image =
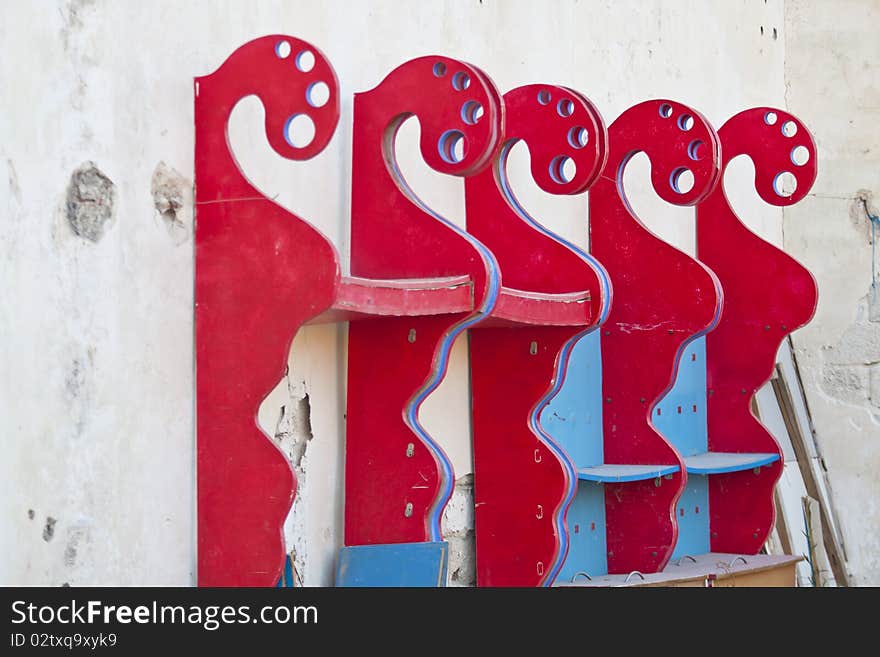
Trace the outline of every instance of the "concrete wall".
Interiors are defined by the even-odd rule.
[[[195,535],[192,315],[192,77],[213,71],[239,44],[262,34],[284,32],[310,40],[330,57],[342,84],[341,126],[326,152],[308,164],[288,162],[273,154],[263,136],[259,101],[247,99],[234,112],[230,133],[243,168],[261,189],[320,226],[348,257],[351,93],[373,87],[388,71],[409,58],[436,52],[469,60],[487,70],[501,89],[539,81],[570,85],[590,95],[609,122],[637,101],[664,95],[693,105],[717,125],[741,109],[760,104],[784,106],[786,96],[823,138],[823,171],[832,169],[827,153],[854,164],[862,148],[822,118],[845,122],[847,101],[834,114],[818,109],[839,102],[816,85],[826,77],[805,53],[800,69],[786,60],[786,25],[806,33],[796,2],[786,15],[782,0],[533,2],[488,0],[409,3],[328,1],[122,2],[76,0],[69,2],[5,3],[0,11],[0,84],[4,98],[0,122],[0,193],[3,223],[0,407],[0,553],[0,582],[44,584],[193,584]],[[304,329],[295,339],[288,375],[265,400],[259,419],[291,456],[300,478],[300,493],[286,528],[302,582],[330,585],[336,551],[341,543],[345,326]],[[466,343],[458,342],[446,381],[423,408],[423,422],[452,455],[459,484],[445,523],[453,542],[451,583],[473,583],[472,530]],[[827,250],[831,225],[826,215],[797,220],[802,236],[785,240],[823,280],[828,276],[845,289],[842,261],[869,282],[865,225],[854,226],[842,204],[840,249]],[[525,174],[528,154],[515,153],[512,181],[527,208],[569,239],[585,245],[586,197],[554,198],[541,193]],[[688,250],[693,250],[693,212],[664,205],[649,189],[647,160],[632,162],[625,177],[636,209],[657,232]],[[428,203],[457,222],[463,220],[462,182],[430,172],[416,154],[417,124],[405,124],[399,150],[403,172]],[[751,188],[748,163],[739,164],[727,175],[730,192],[755,231],[780,244],[782,239],[781,212],[761,204]],[[819,320],[798,344],[813,350],[811,371],[822,373],[828,355],[817,347],[837,343],[853,323],[860,290],[839,317],[823,305]],[[838,405],[865,427],[851,436],[865,453],[874,424],[869,413],[830,399],[817,377],[811,396],[830,409],[822,427],[831,445],[842,428],[830,415]],[[840,447],[838,488],[869,490],[865,461]],[[849,195],[871,183],[852,174],[821,178],[819,187]],[[866,543],[852,565],[865,581],[880,579]],[[878,527],[878,518],[855,525],[855,504],[847,522],[851,546]],[[825,37],[816,30],[810,36],[822,51]]]
[[[856,583],[880,585],[880,357],[880,261],[872,248],[873,232],[867,215],[880,216],[874,195],[880,191],[880,75],[880,45],[874,29],[880,19],[880,2],[866,0],[832,3],[787,0],[785,7],[786,58],[785,65],[787,107],[810,127],[818,142],[819,175],[810,197],[784,212],[784,241],[786,249],[808,266],[819,280],[820,302],[813,322],[793,336],[797,358],[838,513],[850,570]]]

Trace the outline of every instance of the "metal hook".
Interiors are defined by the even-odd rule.
[[[693,556],[689,555],[685,554],[687,555],[683,555],[676,561],[675,565],[680,567],[682,560],[687,559],[691,560],[693,563],[697,563],[697,561]]]
[[[634,570],[627,575],[624,581],[624,583],[628,583],[629,579],[634,575],[638,575],[644,582],[645,578],[644,575],[639,571],[638,570]]]
[[[739,560],[743,560],[742,561],[744,565],[748,565],[748,563],[744,556],[737,556],[727,564],[727,568],[732,568],[735,563]]]
[[[578,571],[572,577],[570,581],[574,583],[578,577],[579,576],[587,577],[586,578],[587,580],[592,581],[591,577],[587,572],[583,571]]]

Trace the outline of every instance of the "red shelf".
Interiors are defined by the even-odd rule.
[[[567,293],[551,294],[525,291],[512,288],[502,287],[497,304],[493,310],[489,319],[481,323],[477,328],[488,327],[523,325],[542,326],[588,326],[592,324],[591,297],[590,291],[578,291]]]
[[[336,299],[330,309],[307,323],[312,324],[330,323],[382,317],[431,316],[473,311],[473,286],[470,276],[461,276],[414,279],[395,279],[383,280],[354,277],[343,277],[339,286]]]

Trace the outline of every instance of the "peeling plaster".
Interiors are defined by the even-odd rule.
[[[66,213],[67,219],[75,234],[96,243],[102,238],[114,218],[116,196],[114,183],[92,162],[86,162],[72,173],[66,197]]]
[[[297,492],[290,512],[285,522],[285,533],[289,552],[292,561],[295,585],[300,585],[305,578],[307,563],[307,547],[305,539],[305,527],[306,519],[305,506],[308,500],[307,449],[313,438],[311,423],[311,407],[305,381],[293,381],[287,373],[284,380],[287,388],[287,399],[280,409],[274,432],[274,438],[292,465],[297,479]]]
[[[449,546],[448,586],[476,586],[474,517],[473,496],[473,474],[467,474],[457,479],[451,499],[444,512],[441,531]]]
[[[176,245],[180,245],[186,242],[189,237],[192,224],[193,192],[193,183],[177,171],[160,161],[154,171],[151,182],[151,191],[155,209]]]

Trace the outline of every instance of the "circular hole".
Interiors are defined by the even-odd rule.
[[[303,50],[296,56],[296,67],[302,72],[308,72],[315,66],[315,56],[310,50]]]
[[[289,42],[285,41],[279,41],[275,47],[275,52],[277,57],[281,59],[287,58],[291,52],[291,46]]]
[[[764,114],[764,122],[768,125],[774,125],[777,121],[777,113],[770,111]]]
[[[774,190],[778,196],[785,198],[789,197],[797,190],[797,179],[791,172],[780,172],[774,179],[773,184]]]
[[[702,148],[704,144],[702,140],[694,140],[688,145],[687,152],[690,159],[694,161],[698,161],[702,157],[701,152]]]
[[[306,92],[306,98],[308,103],[314,107],[322,107],[328,102],[330,95],[330,90],[328,85],[323,80],[309,85]]]
[[[574,103],[569,99],[561,99],[557,104],[557,111],[560,116],[564,118],[570,117],[574,110]]]
[[[579,149],[584,147],[588,144],[589,135],[588,131],[582,126],[575,126],[568,131],[568,143],[574,148]]]
[[[464,135],[461,131],[455,130],[449,130],[443,133],[438,141],[438,150],[442,159],[449,164],[455,164],[459,163],[464,159],[465,153],[465,140]]]
[[[433,66],[433,72],[434,76],[439,78],[445,76],[447,69],[445,63],[441,62],[436,62]]]
[[[781,127],[781,131],[784,136],[789,137],[793,137],[797,132],[797,125],[792,121],[790,120],[783,123]]]
[[[695,181],[693,173],[688,169],[684,167],[680,167],[673,171],[672,175],[670,177],[670,184],[673,190],[680,194],[685,194],[691,191],[694,187]]]
[[[467,101],[462,105],[461,112],[462,121],[469,125],[475,125],[483,115],[484,111],[482,105],[476,101]]]
[[[303,148],[309,145],[312,141],[315,135],[315,125],[311,118],[305,114],[293,114],[287,121],[285,125],[284,134],[286,140],[293,148]]]
[[[538,92],[537,97],[538,102],[542,105],[548,105],[551,100],[551,95],[549,91],[545,89],[543,89]]]
[[[549,168],[549,173],[552,179],[558,184],[564,184],[568,183],[573,179],[576,172],[576,165],[573,159],[568,156],[560,155],[552,159]]]
[[[470,84],[470,78],[468,74],[460,71],[455,74],[452,79],[452,85],[455,90],[460,91],[464,90],[468,88]]]
[[[810,153],[808,148],[802,145],[792,149],[790,156],[792,163],[798,166],[803,166],[810,160]]]
[[[669,118],[672,114],[672,106],[667,103],[662,103],[659,108],[659,113],[662,118]]]
[[[688,114],[684,114],[679,117],[678,121],[678,125],[681,130],[686,131],[690,130],[694,125],[694,120],[692,116]]]

